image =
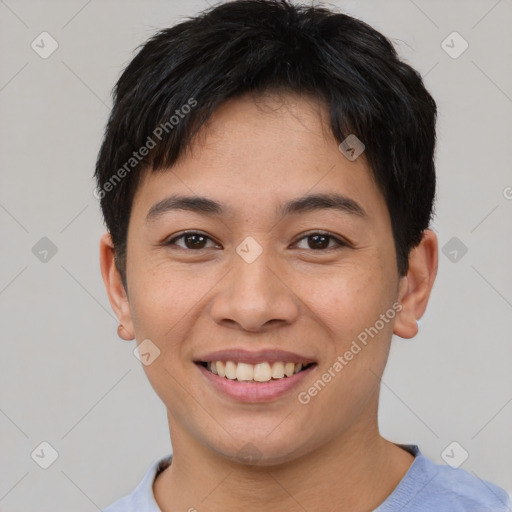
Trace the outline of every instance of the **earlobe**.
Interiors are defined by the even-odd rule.
[[[117,330],[118,337],[126,341],[130,341],[134,339],[134,337],[130,332],[126,330],[123,324],[119,324]]]
[[[433,231],[428,229],[423,232],[423,237],[419,245],[412,250],[409,256],[409,268],[407,275],[400,278],[398,298],[403,308],[396,317],[393,331],[397,336],[408,339],[414,337],[418,331],[418,321],[425,312],[437,272],[438,262],[438,244],[437,237]]]
[[[110,233],[106,232],[100,239],[100,265],[102,276],[110,303],[120,323],[120,325],[117,330],[119,337],[127,341],[132,340],[135,338],[128,298],[119,272],[115,263],[115,258],[114,247]]]

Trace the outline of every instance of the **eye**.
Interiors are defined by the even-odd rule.
[[[190,231],[173,238],[164,244],[168,246],[175,245],[186,250],[200,250],[210,248],[223,248],[209,237],[199,232]],[[315,251],[321,251],[330,250],[342,247],[347,247],[349,244],[338,238],[326,232],[313,232],[304,236],[295,243],[298,244],[306,240],[307,247],[299,247],[299,249],[309,249]],[[213,246],[207,247],[208,242],[212,242]],[[334,245],[330,245],[333,241]]]
[[[189,231],[191,232],[186,232],[172,239],[165,243],[165,245],[176,245],[184,249],[199,250],[206,249],[207,240],[213,242],[211,238],[199,232]],[[175,243],[180,240],[183,240],[183,244]],[[220,247],[220,245],[214,243],[214,247]]]
[[[328,233],[320,232],[313,232],[315,233],[310,233],[300,239],[297,243],[310,239],[306,243],[308,247],[298,247],[301,249],[310,249],[315,251],[322,250],[326,250],[335,249],[341,247],[348,247],[348,243]],[[331,241],[334,241],[334,247],[329,247]]]

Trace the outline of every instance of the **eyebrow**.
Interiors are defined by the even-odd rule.
[[[354,200],[344,195],[336,193],[319,193],[312,194],[288,201],[277,208],[277,214],[283,217],[288,215],[299,214],[312,211],[325,210],[335,210],[345,214],[353,215],[362,218],[367,218],[368,216],[362,206]],[[207,197],[195,196],[172,195],[158,202],[151,207],[146,217],[146,222],[150,222],[155,220],[165,214],[177,210],[184,210],[210,216],[221,216],[227,214],[227,209],[220,203]]]

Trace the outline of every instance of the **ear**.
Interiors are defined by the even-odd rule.
[[[428,229],[423,232],[423,236],[419,245],[412,250],[409,256],[409,269],[406,275],[400,278],[398,299],[404,308],[397,314],[393,333],[402,338],[412,338],[418,333],[417,321],[424,314],[437,273],[438,263],[438,242],[436,234],[432,230]]]
[[[119,336],[126,341],[133,340],[135,337],[127,293],[122,282],[122,279],[115,263],[115,256],[114,247],[110,233],[106,232],[100,239],[100,264],[102,276],[110,303],[119,321],[123,328],[118,330]]]

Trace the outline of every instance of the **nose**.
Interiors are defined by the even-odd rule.
[[[292,324],[298,317],[300,309],[300,299],[293,293],[293,284],[287,281],[286,276],[276,259],[271,257],[270,250],[266,248],[256,260],[249,263],[237,254],[233,256],[233,265],[232,269],[219,284],[220,288],[214,299],[211,309],[211,314],[215,322],[226,327],[236,328],[252,332],[261,332],[282,325]]]

